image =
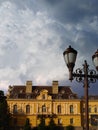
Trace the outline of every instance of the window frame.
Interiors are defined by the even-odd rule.
[[[26,114],[30,114],[30,105],[26,105]]]

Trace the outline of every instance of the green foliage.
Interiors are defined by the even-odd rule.
[[[1,89],[0,92],[0,96],[4,96],[4,93]]]
[[[63,125],[58,126],[55,124],[53,116],[51,118],[50,116],[50,121],[48,126],[45,125],[45,119],[48,118],[43,115],[41,115],[39,116],[40,120],[40,124],[38,125],[37,130],[56,130],[54,129],[59,130],[64,130],[62,126]],[[35,130],[37,128],[34,129]]]
[[[53,129],[57,126],[56,125],[54,121],[53,118],[51,118],[48,126],[49,130],[55,130]]]
[[[4,95],[4,92],[2,91],[0,91],[0,129],[7,130],[9,129],[9,125],[10,117],[11,117],[9,111],[7,103],[6,98]]]
[[[74,130],[74,126],[70,125],[68,126],[66,126],[66,130]]]
[[[45,122],[45,118],[42,116],[40,119],[40,124],[38,126],[38,130],[46,130]]]
[[[28,118],[27,117],[26,122],[24,128],[24,130],[31,130],[30,122]]]

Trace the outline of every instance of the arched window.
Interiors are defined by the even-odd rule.
[[[97,107],[95,107],[94,110],[95,113],[97,113]]]
[[[17,113],[17,105],[14,105],[13,108],[13,113]]]
[[[58,105],[57,111],[59,112],[57,113],[61,113],[61,105]]]
[[[70,105],[70,113],[74,113],[73,105]]]
[[[30,112],[30,105],[26,105],[26,113],[29,114]]]
[[[46,106],[44,104],[42,107],[42,112],[46,112]]]

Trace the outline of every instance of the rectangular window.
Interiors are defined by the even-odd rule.
[[[97,113],[97,107],[95,107],[94,110],[95,113]]]
[[[57,110],[60,115],[61,112],[61,105],[58,105]]]
[[[27,105],[26,108],[26,113],[29,114],[30,112],[30,105]]]
[[[46,112],[46,106],[44,104],[42,107],[42,112]]]
[[[42,96],[42,99],[45,99],[46,97],[44,93]]]
[[[85,108],[83,108],[82,110],[83,114],[85,112]]]
[[[91,113],[91,107],[89,107],[89,113]]]
[[[13,108],[13,113],[17,113],[17,105],[14,105]]]
[[[61,125],[62,123],[62,119],[58,119],[58,125]]]
[[[74,110],[73,105],[70,105],[70,113],[74,113]]]
[[[70,118],[70,124],[73,124],[73,118]]]
[[[38,113],[40,113],[40,108],[38,106]]]

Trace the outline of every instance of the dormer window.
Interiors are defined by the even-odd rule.
[[[23,93],[23,90],[20,90],[20,93]]]
[[[38,93],[38,89],[36,89],[35,91],[36,95]]]
[[[15,94],[15,98],[18,98],[18,94]]]
[[[31,97],[30,93],[29,95],[28,93],[26,96],[27,99],[30,99]]]
[[[65,90],[61,90],[61,93],[64,94],[65,92]]]
[[[46,95],[44,93],[42,96],[42,99],[46,99]]]

